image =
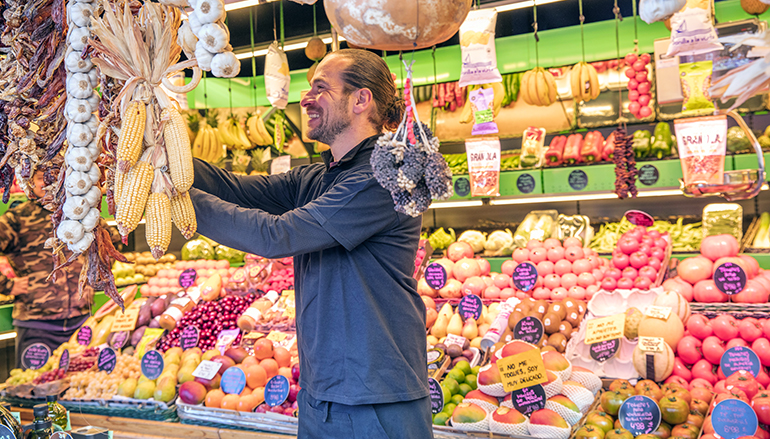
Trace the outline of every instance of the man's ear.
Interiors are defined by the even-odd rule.
[[[356,91],[354,94],[353,112],[356,114],[361,114],[367,111],[374,104],[372,92],[368,88],[364,88]]]

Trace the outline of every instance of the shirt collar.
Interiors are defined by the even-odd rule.
[[[360,150],[364,149],[373,148],[373,144],[382,134],[378,134],[365,139],[348,152],[343,158],[336,162],[333,161],[334,158],[330,149],[321,152],[321,156],[326,166],[327,171],[334,167],[353,160]]]

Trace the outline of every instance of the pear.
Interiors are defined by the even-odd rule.
[[[462,336],[466,338],[467,340],[471,340],[477,337],[479,333],[478,328],[476,324],[476,320],[472,319],[473,318],[468,318],[465,323],[462,329]]]
[[[120,396],[132,398],[137,386],[137,379],[132,378],[128,378],[119,385],[118,392],[119,397]]]
[[[484,324],[478,325],[478,335],[479,337],[483,337],[489,329],[490,325],[486,323],[482,323]]]
[[[476,321],[477,325],[480,325],[486,322],[488,310],[486,306],[482,304],[482,311],[479,318]]]
[[[459,336],[461,335],[463,328],[463,324],[462,319],[459,314],[453,314],[449,321],[446,329],[447,333]],[[468,319],[471,320],[473,319]]]
[[[434,336],[439,339],[446,337],[447,333],[447,326],[449,322],[449,317],[443,314],[439,313],[436,321],[431,329],[430,334]]]
[[[148,399],[152,397],[156,389],[155,382],[147,380],[141,383],[136,387],[133,397],[136,399]]]
[[[439,312],[439,317],[443,315],[447,318],[447,323],[451,317],[454,313],[452,307],[449,303],[450,302],[446,302],[441,308]]]

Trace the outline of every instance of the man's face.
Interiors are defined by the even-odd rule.
[[[327,144],[332,144],[338,135],[350,126],[353,114],[350,107],[351,94],[346,92],[340,73],[346,68],[349,61],[338,56],[329,56],[322,61],[317,68],[311,83],[312,88],[301,101],[301,105],[306,108],[309,119],[308,125],[309,129],[307,134],[308,138]]]
[[[41,170],[34,171],[35,172],[30,180],[30,184],[32,191],[38,199],[42,199],[45,195],[44,187],[46,186],[44,181],[45,173]]]

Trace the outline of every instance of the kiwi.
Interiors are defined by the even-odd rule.
[[[566,309],[572,308],[576,308],[577,306],[576,300],[571,298],[567,298],[562,301],[562,302]]]
[[[506,328],[500,338],[500,342],[507,343],[514,340],[514,335],[511,328]]]
[[[585,302],[581,300],[576,300],[577,307],[578,311],[581,315],[581,316],[585,314],[587,307],[586,309],[587,306]]]
[[[568,314],[565,320],[571,324],[573,328],[578,328],[582,319],[582,314],[581,314],[576,310],[571,310]]]
[[[562,334],[557,332],[551,335],[548,340],[548,345],[555,347],[558,352],[562,353],[565,351],[567,343],[567,338]]]
[[[544,314],[538,312],[534,310],[529,313],[528,312],[527,316],[536,318],[542,321]]]
[[[543,348],[543,347],[548,346],[548,342],[549,338],[545,336],[543,336],[539,342],[537,344],[538,347]]]
[[[524,303],[526,302],[521,302],[514,308],[514,312],[519,312],[525,315],[532,309],[531,305]]]
[[[539,300],[535,302],[535,306],[533,308],[534,311],[542,315],[543,315],[547,312],[549,305],[545,300]]]
[[[557,352],[556,348],[550,345],[548,345],[546,346],[541,348],[541,353],[544,352],[552,351]]]
[[[547,312],[544,316],[542,320],[545,332],[548,334],[552,334],[558,332],[561,321],[560,317],[556,314],[551,312]]]
[[[562,321],[566,317],[567,311],[566,313],[566,308],[562,302],[556,302],[551,304],[550,304],[548,312],[557,314]]]
[[[573,330],[572,324],[566,321],[562,321],[559,326],[558,331],[558,332],[562,334],[566,337],[571,337]]]
[[[515,328],[515,325],[522,319],[527,315],[525,314],[520,311],[513,311],[509,316],[508,323],[508,327],[511,329]]]

